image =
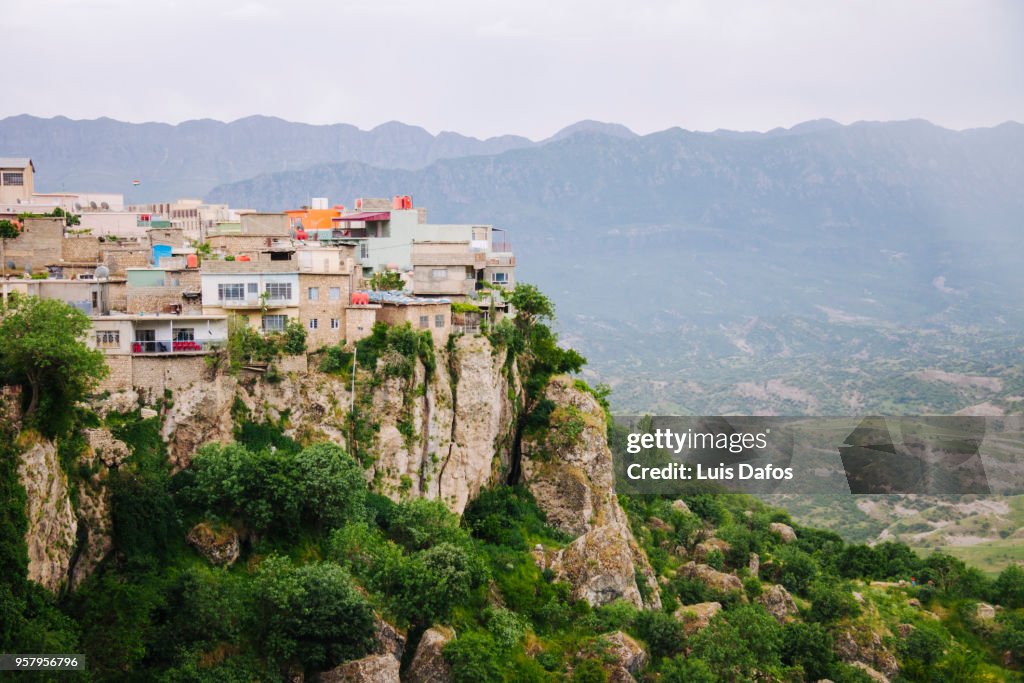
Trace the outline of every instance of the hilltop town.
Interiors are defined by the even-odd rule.
[[[475,333],[509,313],[503,292],[515,285],[515,257],[504,230],[487,224],[432,224],[410,196],[355,199],[351,209],[316,197],[306,206],[273,214],[186,199],[163,203],[126,204],[122,194],[78,192],[36,193],[32,159],[0,157],[0,221],[8,221],[11,237],[1,240],[0,296],[24,295],[63,301],[88,314],[93,326],[86,343],[104,352],[110,372],[99,389],[110,392],[133,387],[159,394],[193,382],[207,365],[206,358],[224,352],[233,325],[263,335],[301,328],[309,353],[340,344],[350,347],[370,334],[375,322],[429,330],[436,345],[444,345],[452,332]],[[307,363],[306,352],[281,357],[278,369],[304,371]],[[246,368],[260,373],[271,367],[267,359],[249,358]]]

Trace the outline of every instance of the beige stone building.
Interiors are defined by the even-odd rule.
[[[393,292],[368,292],[371,302],[381,306],[376,315],[376,320],[392,325],[401,325],[407,322],[416,330],[430,330],[436,346],[442,346],[446,344],[452,328],[451,303],[449,299],[412,297]]]
[[[24,157],[0,157],[0,205],[14,205],[31,203],[34,190],[34,165],[30,158]]]

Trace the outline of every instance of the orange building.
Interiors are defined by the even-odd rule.
[[[315,230],[332,230],[332,219],[342,216],[343,206],[330,208],[311,208],[286,211],[291,229],[296,229],[300,227],[306,231]]]

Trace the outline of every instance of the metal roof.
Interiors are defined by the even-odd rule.
[[[359,212],[351,214],[343,215],[339,217],[333,217],[331,221],[338,221],[342,222],[351,221],[379,221],[390,220],[390,211],[369,211],[367,212]]]
[[[451,304],[451,300],[447,298],[421,297],[414,297],[409,295],[404,292],[391,291],[359,290],[369,296],[369,300],[374,303],[385,303],[399,305]]]
[[[24,168],[30,166],[34,169],[34,165],[29,157],[0,157],[0,167],[5,168]]]

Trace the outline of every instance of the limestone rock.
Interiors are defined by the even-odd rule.
[[[920,600],[916,598],[911,598],[907,600],[907,605],[919,609],[922,607]],[[860,602],[864,601],[862,597],[859,601]]]
[[[834,650],[841,660],[849,664],[861,667],[870,674],[866,669],[871,669],[879,673],[886,679],[893,677],[899,672],[899,665],[894,655],[885,647],[880,634],[867,628],[849,628],[842,631],[835,637]]]
[[[117,467],[130,455],[130,450],[124,442],[114,437],[107,428],[90,428],[84,430],[84,435],[88,444],[95,454],[108,468]]]
[[[797,607],[792,597],[786,589],[782,585],[774,584],[767,591],[757,598],[757,602],[763,605],[766,609],[780,624],[785,622],[787,616],[794,615],[798,612]]]
[[[694,550],[694,556],[696,560],[701,562],[705,561],[712,552],[717,551],[723,555],[731,549],[731,545],[724,540],[712,537],[698,543]]]
[[[906,623],[902,623],[897,626],[897,632],[901,638],[907,638],[915,629],[914,625]]]
[[[97,413],[101,418],[105,418],[111,412],[120,414],[132,412],[139,407],[139,394],[133,389],[126,389],[112,393],[107,397],[96,402],[94,407]]]
[[[573,586],[573,598],[585,600],[593,606],[599,606],[618,600],[625,600],[638,607],[644,607],[644,602],[636,582],[634,562],[640,550],[630,543],[629,530],[621,522],[595,528],[581,536],[564,548],[556,553],[546,568],[552,569],[560,580],[564,580]],[[642,580],[653,581],[653,572],[648,576],[644,576]]]
[[[165,413],[161,436],[167,444],[168,456],[177,471],[189,465],[196,450],[202,445],[212,442],[229,442],[234,439],[231,409],[238,383],[232,377],[218,377],[211,382],[198,383],[176,393],[173,404]]]
[[[191,545],[212,564],[229,566],[236,561],[240,553],[240,543],[238,533],[231,526],[224,526],[215,529],[212,525],[206,522],[200,522],[189,531],[186,537],[187,542]]]
[[[448,627],[440,626],[435,626],[424,632],[411,662],[405,675],[405,682],[410,683],[449,683],[451,679],[451,671],[443,656],[444,647],[455,637],[454,631]]]
[[[978,603],[975,610],[975,617],[979,620],[986,621],[995,619],[996,613],[996,608],[987,603]]]
[[[109,490],[105,484],[105,479],[97,473],[90,481],[79,483],[78,519],[79,529],[84,529],[85,535],[79,541],[79,547],[74,563],[70,568],[69,576],[71,588],[77,588],[85,579],[89,577],[104,558],[109,554],[113,547],[112,533],[113,529]]]
[[[706,602],[692,605],[685,605],[680,607],[674,612],[673,616],[684,624],[684,628],[687,635],[691,635],[707,627],[714,616],[723,609],[720,602]]]
[[[698,580],[713,589],[725,592],[743,590],[742,583],[736,575],[718,571],[705,564],[699,564],[692,561],[682,566],[679,571],[686,577]]]
[[[77,536],[78,521],[72,509],[66,477],[61,466],[56,449],[52,442],[43,439],[37,434],[23,432],[19,444],[22,449],[18,470],[19,479],[26,493],[26,513],[28,528],[25,539],[28,547],[28,578],[53,591],[58,590],[66,581]]]
[[[140,409],[140,417],[143,419],[150,419],[158,416],[158,412],[153,409],[144,407]]]
[[[863,663],[864,662],[853,662],[852,665],[860,669],[871,679],[880,683],[889,683],[889,678],[880,672]]]
[[[784,543],[789,543],[796,540],[797,537],[795,532],[791,526],[783,523],[774,522],[769,525],[769,531],[779,536]]]
[[[544,396],[555,405],[548,429],[522,440],[521,479],[534,496],[551,525],[578,538],[547,563],[559,577],[571,583],[575,597],[599,605],[622,598],[637,606],[660,607],[660,588],[646,556],[637,544],[615,495],[612,456],[607,444],[604,410],[592,395],[577,388],[569,377],[551,379]],[[636,580],[644,583],[643,599]]]
[[[756,578],[759,576],[760,559],[758,553],[751,553],[749,558],[748,569],[750,575]]]
[[[388,654],[372,655],[360,659],[347,662],[329,671],[321,673],[319,679],[323,683],[399,683],[399,660]]]
[[[671,504],[672,509],[686,514],[692,514],[688,506],[684,501],[680,499],[675,499]]]
[[[396,659],[400,660],[404,654],[406,645],[406,637],[388,622],[375,615],[375,626],[377,646],[375,648],[375,652],[379,654],[386,654],[390,655]]]
[[[601,640],[608,645],[607,654],[614,658],[616,664],[624,669],[633,676],[637,675],[647,663],[648,659],[647,654],[637,641],[620,630],[612,633],[601,636]]]

